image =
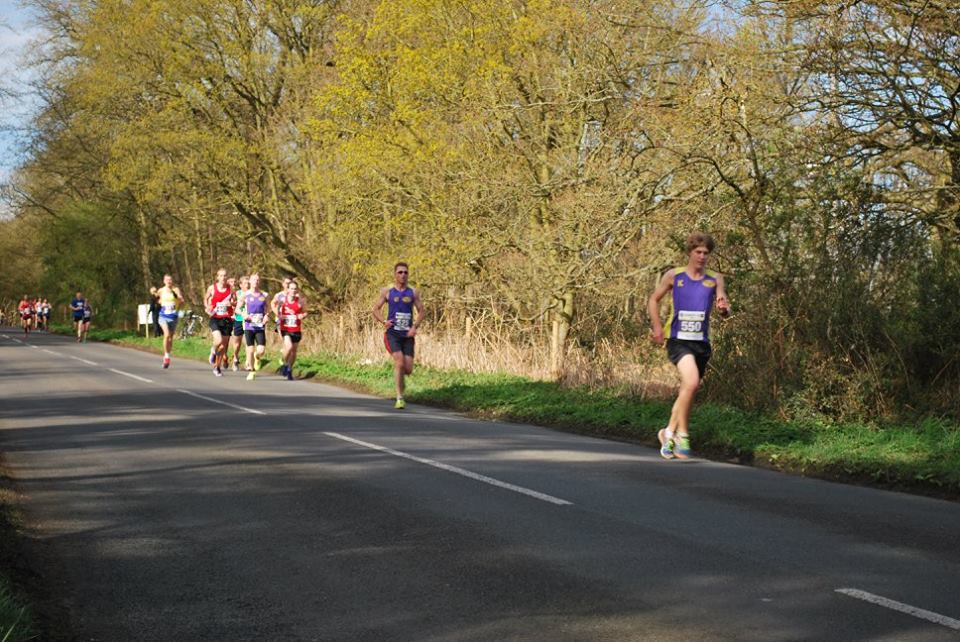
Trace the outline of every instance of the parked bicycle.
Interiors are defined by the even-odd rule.
[[[192,310],[187,310],[184,314],[180,321],[180,325],[179,338],[184,339],[197,335],[203,329],[203,316],[194,313]]]

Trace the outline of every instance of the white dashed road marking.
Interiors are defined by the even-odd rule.
[[[525,495],[560,506],[573,505],[571,502],[543,493],[504,482],[457,467],[441,463],[434,460],[423,458],[382,446],[351,438],[341,434],[329,432],[325,432],[325,435],[338,439],[395,456],[417,462],[469,478],[478,481]]]
[[[255,409],[249,408],[223,401],[216,399],[187,390],[183,389],[177,389],[179,392],[214,403],[230,407],[253,414],[262,415],[266,415],[266,413]]]
[[[956,630],[960,630],[960,621],[934,612],[929,611],[857,589],[849,588],[838,588],[835,592],[903,613]]]
[[[142,382],[149,383],[154,383],[152,380],[119,370],[111,368],[109,368],[110,371]]]

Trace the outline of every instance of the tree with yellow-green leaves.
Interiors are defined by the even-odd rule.
[[[510,339],[550,353],[553,376],[563,379],[569,354],[588,360],[599,342],[631,355],[646,337],[646,322],[633,305],[677,259],[682,238],[695,228],[713,232],[720,242],[715,264],[727,274],[736,315],[718,328],[711,395],[749,407],[860,417],[907,406],[949,408],[960,373],[953,292],[960,286],[956,236],[957,69],[950,53],[955,20],[945,3],[900,0],[827,4],[802,1],[719,4],[702,0],[335,0],[151,0],[33,0],[52,37],[37,58],[43,107],[36,117],[33,149],[11,185],[17,230],[29,230],[69,256],[102,257],[103,268],[82,277],[120,308],[169,269],[195,301],[216,268],[259,269],[270,279],[297,273],[322,307],[368,308],[370,293],[399,258],[411,262],[434,319],[494,318]],[[52,284],[73,268],[66,262],[41,260]],[[55,250],[39,243],[27,251],[48,258]]]
[[[562,374],[563,356],[582,292],[599,292],[623,281],[622,260],[658,217],[672,217],[704,189],[683,179],[685,158],[660,149],[670,137],[662,122],[689,81],[689,70],[676,62],[684,48],[697,49],[695,33],[705,10],[675,3],[573,2],[559,0],[518,3],[456,2],[409,0],[381,4],[371,17],[347,22],[338,40],[338,81],[318,93],[313,135],[335,153],[322,179],[348,199],[342,207],[360,229],[375,225],[383,234],[374,245],[356,235],[355,264],[382,268],[382,246],[400,247],[426,269],[430,282],[461,287],[477,280],[494,291],[505,314],[526,321],[548,316],[552,324],[551,348],[555,374]],[[650,264],[634,264],[634,276],[650,272]]]

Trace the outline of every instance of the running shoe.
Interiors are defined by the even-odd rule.
[[[666,429],[661,429],[658,433],[658,438],[661,444],[660,455],[665,459],[671,459],[675,457],[674,447],[675,447],[674,439],[671,436],[670,440],[666,438]]]
[[[686,459],[691,456],[691,451],[689,437],[688,435],[684,435],[680,436],[677,436],[675,444],[674,453],[677,458]]]
[[[163,368],[166,369],[170,367],[171,361],[170,357],[164,357],[163,360]]]
[[[231,370],[235,372],[239,371],[239,361],[235,358],[232,363]]]
[[[213,374],[218,377],[222,377],[223,375],[221,368],[218,366],[213,369]]]
[[[293,381],[294,377],[292,373],[292,369],[288,365],[287,370],[287,372],[286,377],[288,381]]]
[[[396,408],[394,409],[405,409],[405,403],[404,399],[400,398],[398,398],[395,403],[394,407]]]
[[[256,374],[256,373],[252,371],[247,375],[246,379],[247,381],[251,381],[255,380]]]

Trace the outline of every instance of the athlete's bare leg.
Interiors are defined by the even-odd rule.
[[[688,436],[690,412],[693,400],[699,385],[700,379],[695,357],[690,354],[682,356],[677,365],[681,378],[680,388],[675,402],[672,409],[668,430],[672,431],[679,436]]]
[[[247,370],[252,371],[254,370],[254,358],[255,348],[259,348],[259,346],[245,345],[245,366]]]
[[[173,335],[166,323],[162,322],[159,324],[163,334],[163,344],[164,354],[168,354],[172,351]]]
[[[243,341],[243,336],[237,336],[232,333],[229,339],[228,355],[231,351],[233,355],[233,363],[238,362],[241,348],[241,345]]]
[[[403,398],[405,389],[405,375],[412,372],[412,358],[405,356],[402,351],[398,350],[391,355],[394,361],[394,370],[395,386],[398,399]]]

